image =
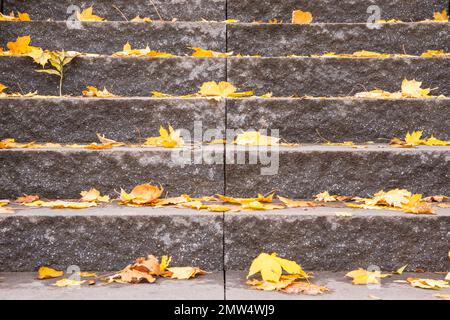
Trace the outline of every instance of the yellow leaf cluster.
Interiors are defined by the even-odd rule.
[[[95,87],[91,86],[87,86],[87,90],[82,91],[83,96],[86,97],[92,97],[105,98],[109,98],[116,97],[116,95],[115,95],[110,92],[105,88],[102,90],[100,90]]]
[[[448,11],[444,9],[442,12],[435,12],[433,15],[434,20],[432,21],[439,22],[449,22],[449,17],[447,12]]]
[[[105,21],[107,20],[99,16],[93,14],[93,8],[92,6],[88,8],[87,8],[80,13],[77,13],[77,17],[79,21],[92,22],[96,22]]]
[[[144,49],[133,49],[130,43],[128,41],[124,46],[122,51],[114,53],[112,56],[117,57],[130,57],[132,56],[137,57],[141,57],[145,56],[150,57],[174,57],[175,55],[168,53],[151,50],[148,46]]]
[[[427,88],[425,89],[421,88],[422,83],[415,80],[411,80],[403,79],[401,87],[401,91],[392,93],[387,91],[377,89],[367,92],[361,92],[356,94],[355,97],[360,98],[390,99],[413,98],[432,98],[435,96],[430,96],[431,89]]]
[[[193,47],[191,48],[194,52],[192,54],[193,57],[216,57],[225,58],[233,55],[233,52],[227,53],[218,52],[197,47]]]
[[[352,283],[356,285],[378,284],[380,283],[379,280],[386,277],[390,276],[390,274],[383,274],[379,271],[368,271],[364,269],[360,268],[359,269],[351,271],[346,274],[347,277],[352,278]]]
[[[437,290],[447,288],[449,288],[449,281],[443,280],[426,279],[418,278],[407,278],[408,284],[409,282],[411,286],[424,289],[430,289]]]
[[[184,145],[184,141],[181,135],[180,130],[174,130],[169,124],[168,130],[161,126],[159,131],[160,135],[159,137],[151,137],[146,139],[144,145],[149,146],[172,148],[182,147]]]
[[[450,141],[447,141],[438,139],[432,135],[429,138],[422,139],[423,131],[414,131],[411,133],[407,133],[404,140],[397,138],[393,138],[390,142],[391,145],[398,147],[408,148],[420,145],[435,146],[450,146]]]
[[[1,13],[0,14],[0,21],[31,21],[29,14],[25,13],[22,13],[18,12],[17,14],[17,18],[14,13],[15,12],[11,12],[9,15],[5,15]]]
[[[310,24],[313,20],[313,16],[310,12],[299,10],[294,10],[292,13],[292,23],[295,24]]]

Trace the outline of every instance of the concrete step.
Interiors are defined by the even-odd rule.
[[[424,134],[428,136],[432,134],[438,135],[442,139],[450,139],[450,133],[447,125],[450,121],[450,99],[408,99],[386,100],[334,98],[325,100],[313,98],[303,99],[282,98],[262,99],[247,98],[249,99],[227,99],[227,127],[231,129],[253,130],[279,130],[279,137],[289,142],[307,143],[321,143],[325,142],[320,136],[334,142],[350,141],[359,142],[375,141],[384,143],[394,137],[404,137],[406,132],[416,130],[424,130]],[[3,127],[12,127],[7,118]],[[5,116],[11,112],[17,112],[17,108],[11,108],[10,112],[4,112]]]
[[[174,57],[166,58],[136,57],[121,58],[105,56],[99,57],[78,57],[66,66],[63,94],[80,96],[87,86],[94,86],[100,89],[105,87],[114,94],[124,96],[151,96],[151,91],[159,91],[174,94],[186,94],[198,91],[202,83],[209,81],[220,81],[225,80],[225,59],[219,58]],[[40,95],[59,95],[59,78],[53,75],[44,74],[34,71],[40,67],[33,62],[31,58],[25,57],[0,57],[0,82],[9,87],[10,92],[28,92],[37,90]]]
[[[170,208],[135,208],[113,205],[80,210],[64,209],[44,209],[28,208],[11,215],[1,215],[0,220],[0,254],[1,258],[0,271],[33,271],[44,265],[66,270],[70,265],[77,265],[82,271],[91,270],[113,271],[122,269],[138,257],[153,254],[159,256],[168,254],[173,257],[173,265],[182,266],[196,266],[209,271],[223,270],[223,217],[222,213],[200,212],[194,210]]]
[[[186,209],[141,207],[133,208],[110,204],[84,210],[31,208],[22,207],[13,214],[3,214],[0,218],[0,252],[2,257],[0,271],[35,271],[39,266],[48,265],[64,270],[74,264],[83,271],[98,270],[107,271],[121,269],[136,258],[150,253],[158,255],[169,254],[173,256],[173,265],[198,266],[208,271],[222,271],[225,244],[225,270],[248,270],[251,261],[261,252],[276,252],[285,257],[299,261],[306,270],[350,271],[354,268],[376,266],[383,270],[392,271],[408,263],[409,272],[419,268],[431,271],[448,271],[448,250],[450,209],[437,208],[436,215],[415,215],[392,211],[351,209],[327,207],[288,209],[274,211],[229,213],[216,213]],[[337,217],[335,212],[349,210],[353,215],[347,218]]]
[[[402,79],[416,79],[423,82],[423,88],[438,88],[432,92],[436,95],[450,95],[450,89],[447,71],[450,67],[450,58],[342,58],[229,58],[227,68],[228,80],[242,90],[255,90],[256,94],[263,94],[269,91],[273,92],[274,96],[308,95],[315,96],[341,96],[352,95],[358,92],[377,88],[393,92],[400,90]]]
[[[138,15],[141,17],[149,17],[155,20],[159,19],[158,12],[162,19],[167,20],[171,20],[175,18],[179,20],[194,21],[200,21],[201,19],[212,20],[225,20],[225,0],[198,0],[194,1],[186,0],[169,1],[165,0],[153,0],[152,2],[145,0],[134,0],[132,5],[126,0],[98,0],[89,2],[78,0],[35,0],[31,1],[17,0],[3,0],[3,4],[4,12],[8,13],[14,11],[26,12],[30,14],[32,20],[46,20],[51,19],[57,21],[63,21],[75,16],[75,11],[70,6],[77,6],[82,10],[94,5],[94,14],[112,21],[124,21],[126,17],[129,21]]]
[[[366,24],[312,24],[308,25],[290,24],[243,24],[239,23],[227,25],[227,40],[228,50],[245,55],[280,56],[322,54],[327,52],[346,53],[352,53],[360,50],[364,50],[380,52],[419,55],[428,50],[439,50],[450,51],[450,24],[442,23],[425,24],[419,23],[387,24],[382,24],[379,29],[369,29]]]
[[[129,190],[136,185],[150,181],[163,186],[169,195],[177,196],[186,193],[192,196],[200,196],[224,192],[223,145],[213,145],[202,149],[189,147],[172,149],[151,147],[143,148],[129,148],[125,147],[97,150],[65,148],[53,149],[0,149],[0,166],[3,173],[0,178],[0,198],[11,198],[24,194],[38,194],[50,198],[79,198],[79,192],[94,187],[106,194],[117,195],[121,188]],[[193,161],[200,159],[200,164]],[[214,163],[215,155],[218,160]]]
[[[44,48],[42,49],[76,51],[86,53],[94,53],[111,55],[116,52],[122,51],[125,43],[129,42],[133,48],[142,49],[148,46],[153,50],[161,51],[179,55],[190,54],[194,52],[188,47],[199,47],[222,52],[226,51],[225,44],[225,24],[200,22],[166,22],[144,23],[120,22],[88,23],[82,23],[82,29],[71,29],[66,22],[32,21],[28,22],[0,22],[0,44],[5,44],[9,41],[14,41],[18,36],[31,35],[32,45]],[[51,37],[48,36],[51,31]]]
[[[380,8],[380,19],[399,19],[405,21],[420,21],[426,19],[432,19],[434,12],[448,8],[448,0],[442,0],[431,1],[427,0],[412,0],[408,1],[400,0],[340,0],[338,3],[333,0],[320,0],[316,1],[302,0],[228,0],[227,5],[227,13],[229,19],[233,18],[242,21],[250,22],[255,21],[277,19],[287,23],[291,22],[292,11],[298,9],[311,12],[314,18],[313,22],[367,22],[369,18],[375,13],[371,10],[367,14],[369,6],[376,5]]]
[[[0,273],[0,277],[4,277],[4,281],[0,283],[0,299],[3,300],[135,300],[180,300],[184,301],[191,300],[224,300],[224,281],[223,272],[217,272],[205,275],[189,281],[185,281],[168,279],[159,279],[154,283],[150,284],[130,285],[125,285],[116,283],[105,285],[101,282],[97,282],[96,286],[87,286],[63,288],[57,288],[51,285],[59,279],[43,280],[36,280],[36,273],[29,273],[19,272],[17,273]],[[105,274],[98,271],[99,275]]]
[[[225,265],[228,270],[247,270],[252,261],[260,252],[276,252],[281,256],[300,262],[306,270],[348,271],[359,268],[377,267],[381,270],[393,271],[404,265],[408,264],[407,270],[413,271],[419,268],[430,271],[447,272],[449,267],[448,256],[448,245],[450,237],[450,209],[438,208],[436,215],[416,215],[395,211],[316,207],[312,208],[287,209],[279,211],[225,213]],[[352,213],[351,217],[337,217],[335,212],[346,211]]]
[[[277,148],[253,147],[234,147],[227,144],[227,153],[226,176],[226,186],[227,194],[234,196],[249,196],[249,190],[265,193],[275,190],[290,197],[301,198],[309,198],[321,191],[327,190],[334,194],[366,196],[383,189],[405,188],[413,192],[429,195],[447,194],[450,181],[448,173],[450,157],[450,147],[423,147],[408,149],[395,148],[385,145],[369,145],[364,148],[308,145],[297,147],[281,147]]]
[[[226,297],[230,300],[379,300],[438,300],[440,298],[433,296],[438,293],[450,293],[450,289],[443,289],[438,292],[411,287],[408,283],[399,283],[394,281],[405,280],[409,277],[416,278],[429,278],[438,280],[442,280],[442,275],[430,273],[405,273],[387,278],[381,280],[381,285],[377,286],[371,285],[353,285],[348,277],[344,277],[347,272],[315,272],[312,282],[329,288],[330,292],[319,296],[297,295],[284,294],[279,292],[250,290],[245,283],[247,273],[233,271],[226,273]],[[16,291],[13,284],[7,287]],[[19,298],[22,292],[18,293]],[[5,289],[5,296],[7,295]]]
[[[189,281],[176,281],[168,279],[161,279],[150,285],[128,285],[116,284],[74,287],[70,288],[56,288],[52,285],[57,279],[45,280],[36,280],[36,273],[25,272],[9,273],[0,273],[0,277],[5,279],[0,284],[0,299],[5,300],[184,300],[242,300],[372,300],[376,299],[385,300],[438,300],[437,293],[450,294],[450,289],[443,289],[438,292],[411,287],[409,284],[394,282],[400,280],[404,280],[409,277],[418,278],[429,278],[441,280],[441,276],[431,273],[406,273],[383,279],[380,286],[352,285],[350,279],[345,277],[345,272],[315,272],[314,282],[329,288],[330,292],[317,296],[289,294],[253,290],[245,284],[247,272],[226,272],[226,287],[222,271],[205,275]]]
[[[4,98],[0,100],[0,137],[11,137],[19,141],[29,141],[71,143],[85,143],[97,141],[96,133],[100,133],[111,139],[124,142],[138,143],[147,137],[154,136],[159,136],[159,126],[171,125],[176,129],[188,130],[191,136],[190,141],[202,141],[202,136],[194,136],[195,122],[201,126],[200,130],[215,129],[223,133],[225,125],[225,102],[202,98],[177,99],[143,98]]]

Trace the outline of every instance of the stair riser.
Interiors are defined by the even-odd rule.
[[[107,194],[117,197],[117,192],[122,188],[129,191],[136,185],[151,182],[155,184],[161,184],[169,195],[178,196],[185,193],[194,196],[201,196],[224,192],[223,173],[223,164],[196,164],[192,161],[183,167],[177,150],[149,148],[136,150],[131,149],[119,150],[99,150],[94,151],[79,149],[33,150],[1,150],[0,155],[0,161],[3,174],[0,178],[0,198],[12,198],[24,194],[37,194],[49,198],[78,198],[81,191],[94,187]],[[223,159],[222,146],[216,146],[220,159]],[[201,158],[200,150],[191,154],[191,160],[195,157]]]
[[[199,47],[217,51],[225,51],[225,25],[214,23],[132,23],[111,22],[105,23],[83,23],[83,29],[70,29],[65,22],[32,22],[19,23],[11,22],[0,22],[0,31],[1,29],[0,42],[1,46],[6,46],[7,41],[14,41],[19,36],[30,35],[32,45],[41,47],[50,50],[57,50],[76,51],[85,53],[112,54],[123,50],[124,44],[128,42],[136,49],[142,49],[149,45],[150,49],[171,53],[177,55],[190,55],[193,51],[188,47]],[[51,29],[51,37],[48,36]]]
[[[448,81],[448,70],[450,70],[450,58],[367,59],[324,58],[320,59],[304,58],[232,58],[227,60],[228,80],[238,87],[243,90],[255,90],[257,95],[273,91],[274,96],[308,95],[315,96],[343,96],[352,95],[357,92],[375,89],[377,88],[389,91],[399,91],[404,78],[423,81],[423,88],[438,88],[432,92],[436,95],[450,95],[450,85]]]
[[[218,81],[225,80],[225,59],[207,58],[143,58],[77,57],[66,68],[63,94],[81,96],[87,85],[95,86],[101,89],[105,87],[114,94],[124,96],[151,96],[151,91],[160,91],[173,94],[184,94],[197,92],[202,83],[213,80]],[[32,62],[32,58],[22,57],[0,57],[0,82],[7,86],[11,92],[28,92],[37,90],[40,95],[59,95],[59,80],[57,76],[38,73],[34,71],[40,67]]]
[[[406,24],[384,25],[379,29],[370,29],[364,24],[351,25],[347,24],[325,25],[264,25],[242,24],[232,24],[227,27],[228,50],[247,55],[277,56],[322,54],[327,52],[346,53],[352,53],[360,50],[364,50],[380,52],[419,55],[428,50],[439,50],[450,51],[450,25],[443,23],[437,24]]]
[[[405,21],[419,21],[432,18],[435,11],[441,11],[448,7],[448,0],[442,0],[433,1],[425,0],[414,0],[410,1],[398,0],[341,0],[337,2],[334,0],[322,0],[318,1],[302,0],[285,0],[281,1],[261,0],[228,0],[227,8],[228,12],[228,17],[242,21],[250,22],[262,20],[267,21],[275,18],[287,23],[291,22],[292,11],[296,9],[301,9],[305,11],[309,11],[313,14],[314,22],[367,22],[369,17],[373,15],[373,11],[366,13],[370,5],[378,5],[381,10],[381,19],[399,19]]]
[[[124,15],[129,21],[138,15],[141,17],[149,17],[155,20],[159,19],[158,15],[151,1],[145,0],[134,0],[131,6],[128,0],[97,0],[94,2],[89,2],[77,0],[58,0],[54,1],[42,0],[25,1],[9,0],[4,0],[4,10],[7,14],[12,11],[28,12],[33,20],[66,20],[70,17],[75,15],[73,10],[67,13],[69,6],[73,5],[77,6],[82,10],[94,4],[94,14],[112,21],[125,21]],[[195,21],[199,21],[203,19],[220,21],[225,19],[225,0],[179,0],[175,1],[157,0],[152,0],[162,18],[169,21],[176,17],[178,20]],[[119,10],[115,9],[115,5]]]
[[[326,190],[334,194],[357,196],[367,196],[383,189],[405,188],[413,192],[429,195],[447,194],[450,181],[447,170],[450,166],[449,148],[442,148],[438,150],[430,151],[415,149],[406,150],[392,149],[379,149],[375,146],[369,149],[358,149],[334,147],[330,147],[326,150],[306,147],[302,150],[294,150],[284,149],[279,152],[275,150],[268,154],[261,149],[255,153],[259,158],[258,164],[249,164],[249,159],[243,164],[232,164],[227,160],[226,170],[227,194],[234,196],[249,196],[249,190],[265,193],[275,190],[284,195],[297,198],[309,198],[318,193]],[[249,152],[239,148],[234,155],[235,159],[249,157]]]
[[[227,104],[227,128],[247,130],[252,129],[258,130],[262,129],[269,130],[278,129],[280,137],[289,142],[312,143],[323,143],[325,138],[334,142],[350,141],[359,142],[375,141],[381,143],[387,143],[389,138],[398,137],[403,138],[406,132],[416,130],[424,130],[424,136],[435,135],[443,139],[450,139],[450,132],[448,132],[448,123],[450,123],[450,99],[426,100],[349,100],[283,99],[228,99]]]
[[[397,214],[379,216],[361,211],[361,216],[354,213],[352,218],[340,218],[333,216],[310,215],[307,211],[299,211],[294,214],[272,213],[262,213],[257,215],[241,214],[226,214],[225,220],[226,250],[225,267],[229,270],[247,270],[253,258],[262,252],[277,252],[280,256],[299,261],[306,270],[333,270],[348,271],[359,268],[368,268],[374,265],[385,271],[394,271],[408,263],[408,270],[414,271],[417,267],[432,271],[448,271],[448,249],[450,216],[436,216],[424,218],[412,217],[406,214],[402,217]]]
[[[65,270],[72,265],[76,265],[82,270],[119,270],[133,262],[136,258],[150,254],[161,256],[166,254],[173,256],[173,266],[198,266],[210,271],[223,270],[222,215],[210,213],[206,215],[193,214],[188,216],[166,215],[154,215],[151,209],[147,209],[148,215],[134,216],[97,216],[93,215],[66,216],[16,217],[0,218],[0,241],[1,271],[33,271],[44,265]]]
[[[225,124],[225,102],[203,99],[100,99],[96,98],[62,99],[36,99],[0,99],[0,138],[12,137],[19,141],[30,141],[70,143],[77,143],[97,141],[96,133],[100,133],[111,139],[124,142],[138,143],[147,137],[158,136],[160,124],[166,127],[170,124],[177,129],[188,130],[192,138],[201,141],[202,137],[194,137],[195,122],[201,124],[203,130],[216,129],[223,133]]]

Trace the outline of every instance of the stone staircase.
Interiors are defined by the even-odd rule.
[[[103,150],[69,149],[0,149],[0,198],[14,198],[23,194],[37,194],[49,198],[77,198],[80,191],[93,187],[114,196],[118,190],[151,181],[162,185],[169,194],[251,196],[276,190],[281,195],[298,198],[309,198],[324,190],[343,195],[366,196],[383,189],[402,188],[425,195],[448,194],[450,185],[450,147],[426,147],[403,149],[372,144],[363,149],[346,146],[323,146],[321,135],[334,142],[348,141],[386,143],[392,137],[403,137],[407,131],[424,130],[424,135],[437,134],[440,139],[450,139],[450,99],[354,99],[347,96],[377,88],[397,92],[404,78],[423,81],[423,87],[436,88],[432,94],[450,96],[450,57],[334,58],[310,57],[328,52],[349,53],[359,50],[418,55],[428,50],[450,51],[450,23],[417,23],[448,7],[449,0],[308,1],[278,0],[154,0],[157,12],[148,0],[98,0],[94,1],[58,0],[2,0],[3,12],[17,11],[29,13],[33,22],[0,22],[0,47],[22,35],[31,35],[32,45],[53,50],[72,50],[96,55],[78,57],[68,66],[64,82],[64,97],[0,98],[0,138],[14,138],[19,141],[85,143],[95,141],[97,132],[119,141],[138,143],[145,137],[158,135],[159,126],[168,124],[193,131],[197,121],[206,129],[279,129],[282,140],[303,144],[297,147],[282,147],[275,152],[280,165],[276,175],[261,175],[262,164],[233,164],[225,155],[230,145],[206,145],[194,147],[192,157],[212,152],[228,162],[178,164],[173,162],[172,149],[122,147]],[[109,205],[80,211],[66,210],[24,209],[11,216],[0,216],[0,271],[32,271],[43,264],[61,268],[76,264],[85,270],[114,270],[147,253],[173,255],[175,263],[199,265],[210,271],[247,269],[251,260],[260,252],[273,251],[301,262],[307,270],[341,271],[374,265],[390,271],[407,263],[409,270],[447,271],[450,234],[450,209],[440,209],[436,215],[408,215],[403,212],[354,210],[352,217],[343,219],[335,216],[336,208],[304,208],[265,212],[219,213],[169,208],[132,208]],[[35,72],[36,65],[26,57],[0,57],[0,82],[8,86],[11,92],[37,92],[50,96],[58,96],[58,78]],[[274,98],[232,98],[219,101],[203,98],[150,98],[151,90],[180,95],[194,93],[206,81],[230,81],[241,91],[254,90],[256,96],[271,92]],[[95,13],[110,21],[85,23],[82,30],[69,29],[66,23],[68,7],[73,4],[85,8],[93,4]],[[110,57],[128,41],[136,48],[145,47],[178,55],[170,58]],[[400,19],[406,23],[382,25],[380,29],[367,29],[367,7],[374,4],[382,8],[382,19]],[[244,55],[244,57],[212,58],[190,57],[190,46]],[[288,24],[293,9],[311,10],[316,23],[305,25]],[[81,92],[89,85],[108,89],[120,98],[81,98]],[[134,23],[129,21],[137,15],[157,19],[159,14],[166,22]],[[252,148],[235,149],[235,157],[247,157]],[[275,18],[284,24],[256,24],[250,22]],[[238,19],[238,23],[224,23],[225,19]]]

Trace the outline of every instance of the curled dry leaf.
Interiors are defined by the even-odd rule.
[[[56,278],[60,277],[64,275],[64,273],[63,271],[59,271],[55,269],[44,266],[43,266],[39,268],[38,273],[38,279],[42,280],[47,279]]]
[[[427,279],[417,278],[407,278],[407,281],[411,286],[424,289],[430,289],[437,290],[445,288],[449,288],[449,282],[444,280]]]
[[[133,190],[128,195],[123,189],[121,190],[120,199],[124,204],[141,205],[151,204],[155,202],[161,196],[164,189],[159,187],[148,184],[144,184],[134,187]]]
[[[94,188],[93,188],[88,191],[83,191],[80,193],[81,197],[80,201],[85,202],[103,202],[107,203],[110,201],[110,197],[108,196],[101,196],[101,192]]]
[[[354,270],[346,274],[346,277],[352,278],[352,283],[356,285],[377,284],[381,283],[378,281],[383,278],[388,277],[391,275],[389,274],[383,274],[379,271],[368,271],[361,268],[360,269]]]

